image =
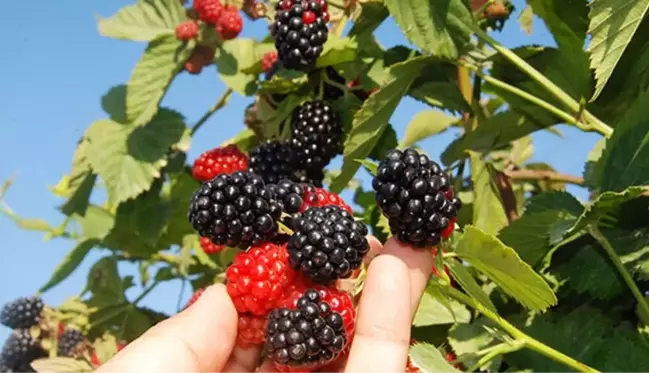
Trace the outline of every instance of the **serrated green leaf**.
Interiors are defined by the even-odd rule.
[[[416,343],[410,347],[409,355],[414,365],[420,368],[421,372],[459,372],[458,370],[449,364],[439,350],[432,345],[423,343]]]
[[[183,66],[184,62],[188,59],[192,52],[193,42],[186,46],[173,35],[165,35],[150,42],[134,69],[128,83],[126,95],[126,118],[129,123],[140,126],[144,126],[152,120],[158,111],[158,107],[168,88],[173,79]]]
[[[164,248],[175,245],[182,245],[183,239],[186,235],[191,234],[195,232],[192,227],[187,218],[187,204],[195,190],[200,187],[200,182],[194,179],[189,171],[189,169],[174,178],[171,182],[168,189],[163,198],[169,209],[169,214],[164,222],[166,225],[160,238],[157,246]]]
[[[148,0],[146,1],[138,1],[137,4],[123,7],[114,15],[111,18],[99,19],[98,24],[99,31],[102,35],[119,39],[124,39],[136,41],[150,41],[158,37],[165,35],[175,35],[175,28],[181,22],[187,20],[186,12],[180,1],[172,0]]]
[[[48,358],[45,358],[34,360],[31,365],[37,373],[53,373],[51,372],[61,373],[92,372],[94,369],[90,363],[85,360],[68,357],[52,357]]]
[[[596,225],[603,217],[616,211],[623,204],[638,197],[644,193],[646,189],[642,187],[633,187],[619,193],[611,192],[606,192],[599,195],[596,199],[586,206],[584,212],[580,215],[572,228],[567,233],[568,235],[576,233],[584,229],[591,224]]]
[[[429,137],[443,132],[459,119],[450,116],[440,111],[428,110],[426,111],[421,111],[415,115],[408,125],[404,136],[399,145],[400,148],[406,148],[416,143]]]
[[[407,92],[414,79],[418,76],[425,63],[425,58],[416,58],[400,64],[394,65],[391,69],[395,78],[386,85],[369,97],[355,114],[351,129],[348,133],[344,146],[344,154],[342,172],[331,183],[330,190],[335,193],[340,193],[354,176],[360,165],[355,159],[365,159],[372,151],[381,135],[386,128],[389,120],[401,99]]]
[[[424,0],[385,0],[385,4],[408,40],[422,49],[437,56],[452,59],[457,57],[464,46],[468,43],[471,32],[470,26],[474,21],[471,13],[464,1],[460,0],[438,0],[434,1]]]
[[[154,179],[160,176],[160,169],[167,164],[166,156],[171,147],[181,141],[186,129],[182,116],[175,112],[168,110],[161,110],[151,122],[143,127],[135,127],[118,123],[111,120],[101,120],[93,123],[86,133],[89,143],[87,151],[87,156],[93,168],[105,182],[110,199],[115,203],[119,203],[135,197],[150,188]]]
[[[323,67],[335,65],[354,60],[357,55],[358,43],[354,38],[346,37],[337,37],[335,34],[329,33],[327,41],[323,46],[323,50],[316,63],[316,67]]]
[[[454,301],[447,300],[448,305],[445,305],[428,292],[424,292],[421,298],[413,323],[414,326],[440,325],[458,323],[464,323],[469,322],[471,315],[467,308],[460,304]]]
[[[494,184],[492,174],[492,169],[490,165],[483,161],[478,153],[471,152],[470,155],[472,172],[471,177],[474,189],[473,210],[473,224],[480,229],[492,234],[496,234],[501,229],[509,223],[501,201],[499,193]]]
[[[458,324],[451,328],[448,335],[448,342],[457,356],[461,356],[465,366],[472,366],[478,362],[479,358],[476,353],[494,344],[495,340],[494,336],[484,328],[485,322],[485,318],[481,318],[471,323]],[[491,368],[497,368],[499,364],[498,359],[494,359],[485,366],[479,367],[483,370],[492,371]]]
[[[593,0],[590,5],[591,9],[589,14],[590,22],[588,31],[592,38],[588,49],[591,59],[591,68],[595,70],[596,88],[591,101],[597,99],[607,83],[620,59],[634,36],[641,22],[649,9],[649,0],[634,0],[630,1],[620,0]]]
[[[360,163],[366,168],[369,173],[375,176],[376,176],[378,167],[378,163],[368,159],[363,159],[365,160],[356,160]]]
[[[127,85],[122,84],[110,88],[108,92],[101,98],[101,105],[103,110],[108,114],[112,120],[122,123],[124,123],[128,120],[126,115],[127,109],[126,105],[127,91]]]
[[[616,330],[611,337],[606,340],[605,347],[600,350],[601,352],[596,360],[595,366],[601,367],[602,371],[607,372],[640,372],[645,371],[647,366],[649,366],[649,347],[646,342],[636,331]]]
[[[118,305],[126,302],[123,286],[117,267],[117,260],[113,257],[104,257],[93,265],[88,273],[87,288],[92,294],[92,298],[87,302],[92,307],[102,307]]]
[[[496,308],[489,297],[476,281],[466,267],[461,263],[456,260],[447,260],[445,262],[451,272],[453,278],[461,287],[464,291],[476,301],[491,311],[496,312]]]
[[[77,244],[77,246],[71,250],[57,266],[47,283],[42,286],[39,291],[44,292],[56,286],[68,277],[82,262],[90,250],[98,244],[98,241],[94,240],[86,240]]]
[[[561,49],[571,53],[579,54],[583,53],[583,48],[586,36],[586,32],[588,27],[588,13],[587,0],[529,0],[528,3],[536,15],[543,19],[546,25],[552,34],[557,44]]]
[[[594,182],[604,191],[621,191],[632,186],[649,185],[649,134],[647,130],[647,117],[649,110],[646,103],[649,98],[649,90],[638,98],[620,121],[613,134],[607,141],[605,149],[595,168]]]
[[[103,239],[110,231],[114,225],[115,219],[114,215],[105,209],[95,205],[90,205],[86,210],[84,215],[73,215],[74,219],[78,221],[82,229],[83,237],[88,238]]]
[[[258,139],[254,131],[248,128],[246,128],[240,132],[235,136],[227,140],[222,144],[223,146],[231,144],[235,144],[243,152],[247,152],[251,149],[258,144]]]
[[[351,36],[360,35],[374,32],[389,15],[388,9],[381,3],[377,2],[367,2],[363,3],[360,3],[361,9],[360,15],[355,19],[352,27],[348,34]]]
[[[467,226],[464,233],[457,246],[455,252],[458,256],[479,270],[501,287],[504,291],[526,307],[535,311],[543,311],[557,302],[556,296],[548,285],[529,265],[522,261],[513,249],[505,245],[495,237],[483,232],[472,226]]]
[[[244,96],[249,96],[255,93],[257,88],[255,83],[256,79],[256,74],[250,74],[243,71],[246,67],[257,62],[255,50],[258,43],[256,40],[249,38],[236,38],[236,39],[225,41],[216,51],[214,62],[216,64],[219,75],[225,84],[236,92]]]
[[[384,160],[388,152],[398,147],[398,142],[397,135],[392,125],[388,124],[387,128],[383,132],[381,136],[369,156],[370,159],[380,162],[380,161]]]
[[[543,212],[549,210],[555,210],[564,211],[576,217],[580,215],[584,210],[583,205],[573,196],[566,192],[554,191],[539,194],[531,198],[527,203],[525,207],[525,214],[533,214]]]

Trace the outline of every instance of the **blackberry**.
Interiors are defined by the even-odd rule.
[[[326,1],[322,0],[301,1],[287,0],[280,0],[276,6],[276,15],[275,20],[271,25],[270,32],[274,39],[279,59],[285,68],[296,70],[307,70],[313,67],[317,59],[323,51],[323,47],[328,37],[328,30],[327,25],[328,17]]]
[[[60,336],[58,344],[58,356],[65,357],[73,357],[77,348],[81,344],[86,341],[85,335],[80,331],[76,329],[68,329]]]
[[[293,223],[298,216],[304,204],[305,190],[306,187],[315,188],[307,184],[302,184],[289,180],[284,179],[275,184],[268,185],[275,195],[278,201],[282,206],[283,215],[282,218],[282,223],[291,228],[293,227]]]
[[[239,171],[230,175],[222,174],[203,184],[193,195],[188,213],[188,219],[194,228],[201,236],[209,238],[215,245],[225,245],[245,249],[252,245],[267,241],[277,234],[278,227],[276,222],[281,216],[281,206],[276,200],[270,188],[266,185],[261,177],[252,172],[243,172]]]
[[[306,103],[296,109],[293,115],[292,124],[292,131],[290,143],[293,149],[295,165],[306,170],[321,170],[337,155],[342,152],[343,130],[342,124],[328,102],[319,100],[315,100]]]
[[[17,299],[12,302],[5,304],[0,315],[0,323],[13,329],[24,329],[29,328],[35,325],[39,322],[44,305],[43,300],[39,297],[34,296],[32,297],[22,297]]]
[[[295,269],[301,271],[309,277],[313,282],[327,285],[340,278],[348,278],[354,270],[360,267],[363,257],[369,250],[369,244],[366,238],[368,230],[364,224],[357,222],[349,212],[338,206],[331,205],[323,207],[314,207],[307,210],[295,221],[293,235],[289,240],[287,247],[290,257],[289,264]]]
[[[373,180],[372,185],[376,193],[376,203],[388,219],[391,232],[402,242],[411,244],[417,247],[430,247],[439,244],[442,238],[442,232],[448,232],[449,225],[461,207],[461,201],[453,195],[448,174],[444,172],[438,164],[413,149],[399,150],[394,149],[388,153],[385,160],[380,163],[377,171],[377,175]]]
[[[274,184],[283,179],[294,179],[295,171],[291,165],[294,163],[292,150],[288,144],[282,142],[267,140],[266,142],[254,148],[249,151],[249,164],[250,170],[261,176],[266,183]]]
[[[268,355],[276,364],[293,368],[317,368],[337,358],[345,348],[348,342],[349,338],[345,330],[343,318],[340,313],[333,311],[330,304],[322,300],[318,291],[309,288],[297,302],[297,309],[282,308],[273,310],[269,315],[266,330],[266,348]]]
[[[38,341],[33,338],[28,329],[17,329],[12,332],[4,344],[0,357],[6,366],[15,371],[22,371],[26,369],[33,371],[30,366],[31,362],[39,358],[47,356],[46,351],[39,345]]]

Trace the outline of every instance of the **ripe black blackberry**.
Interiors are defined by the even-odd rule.
[[[67,357],[74,357],[75,350],[77,349],[79,345],[86,341],[85,335],[80,331],[76,329],[66,329],[59,339],[58,346],[58,356]]]
[[[225,245],[245,249],[254,244],[258,244],[264,241],[268,241],[276,235],[278,227],[276,222],[281,216],[281,206],[277,201],[273,193],[260,176],[252,172],[236,172],[230,175],[222,174],[203,184],[193,195],[188,213],[188,219],[194,228],[201,236],[209,238],[215,245]]]
[[[334,157],[342,152],[343,130],[342,124],[328,102],[319,100],[315,100],[306,103],[296,109],[293,115],[292,122],[292,132],[290,142],[294,152],[295,165],[306,170],[322,170]]]
[[[34,296],[32,297],[22,297],[17,299],[12,302],[5,304],[0,315],[0,323],[13,329],[24,329],[29,328],[35,325],[39,322],[44,305],[43,301],[40,297]]]
[[[249,159],[248,163],[251,171],[262,177],[266,183],[275,184],[283,179],[295,180],[295,171],[291,164],[295,163],[293,159],[293,152],[291,148],[287,143],[271,140],[267,140],[266,142],[254,148],[249,151]]]
[[[389,221],[391,231],[400,241],[419,247],[431,247],[440,243],[442,236],[442,232],[446,231],[450,223],[455,219],[457,212],[461,207],[461,201],[453,196],[449,177],[436,162],[432,161],[424,154],[420,154],[413,149],[395,150],[389,152],[386,157],[379,165],[376,176],[373,180],[373,188],[376,192],[376,200],[377,204]]]
[[[269,315],[266,331],[266,348],[268,355],[275,363],[292,368],[313,368],[321,366],[337,358],[347,345],[348,338],[342,315],[332,310],[331,305],[323,301],[317,291],[309,288],[299,299],[295,310],[284,308],[273,310]]]
[[[289,263],[295,269],[301,271],[309,277],[313,282],[328,285],[339,279],[349,277],[353,270],[360,267],[363,257],[369,250],[369,244],[366,238],[368,230],[365,225],[355,220],[351,214],[341,207],[330,205],[331,206],[309,208],[296,219],[294,225],[294,234],[289,240],[287,247],[289,254]]]
[[[39,358],[47,356],[46,352],[40,345],[31,335],[27,329],[17,329],[12,332],[6,341],[0,354],[0,358],[9,369],[15,371],[24,371],[27,369],[33,371],[29,365],[33,361]]]
[[[270,28],[271,34],[274,38],[279,60],[285,68],[296,70],[307,70],[313,67],[317,59],[323,51],[323,47],[328,37],[327,23],[329,18],[326,1],[322,0],[299,1],[293,0],[280,0],[276,6],[276,17]]]

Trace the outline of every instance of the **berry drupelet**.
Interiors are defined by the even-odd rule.
[[[289,262],[294,269],[299,270],[309,277],[313,282],[321,284],[330,284],[338,279],[351,277],[352,271],[360,267],[364,256],[369,250],[369,244],[366,237],[368,230],[366,226],[354,220],[353,216],[343,208],[337,206],[311,207],[295,220],[294,233],[289,240],[287,247],[290,258]]]
[[[12,302],[5,304],[0,314],[0,323],[12,329],[24,329],[32,327],[38,323],[44,306],[44,304],[41,298],[36,296],[32,297],[22,297],[17,299]]]
[[[271,240],[277,233],[278,227],[276,223],[282,215],[281,206],[276,200],[270,188],[266,185],[261,177],[251,172],[236,172],[230,175],[222,174],[203,184],[193,195],[188,213],[188,220],[200,236],[209,238],[215,245],[223,245],[245,249],[252,245]]]
[[[319,292],[309,288],[297,302],[297,309],[282,308],[274,310],[270,313],[266,330],[266,348],[269,358],[273,360],[276,365],[302,369],[316,369],[336,359],[345,349],[351,336],[347,334],[343,317],[340,313],[335,311],[332,305],[322,299]]]
[[[323,46],[327,40],[328,36],[327,24],[329,17],[325,0],[298,1],[292,0],[282,0],[277,3],[275,20],[271,25],[271,33],[274,38],[279,60],[281,60],[284,67],[295,70],[306,70],[314,66],[317,59],[323,51]]]
[[[267,141],[251,149],[249,153],[249,164],[250,170],[261,176],[266,183],[274,184],[283,179],[295,179],[295,171],[292,165],[296,161],[292,160],[294,156],[291,148],[287,143],[271,140]]]
[[[73,357],[76,349],[80,344],[86,341],[86,336],[80,331],[76,329],[66,329],[59,339],[58,346],[58,356],[63,357]]]
[[[328,102],[319,100],[315,100],[306,103],[296,109],[292,119],[292,130],[290,144],[293,149],[295,165],[306,170],[322,170],[334,157],[343,151],[343,126],[339,119]]]
[[[193,6],[194,10],[198,13],[199,19],[208,24],[215,25],[217,24],[220,18],[222,12],[224,8],[220,0],[194,0]]]
[[[376,192],[376,202],[383,213],[388,219],[391,231],[401,242],[408,243],[418,247],[429,247],[436,246],[441,240],[443,234],[447,236],[453,231],[448,226],[453,223],[458,211],[461,207],[461,201],[453,195],[448,174],[444,172],[438,164],[413,149],[393,150],[388,153],[385,160],[380,163],[375,177],[372,182],[373,188]]]

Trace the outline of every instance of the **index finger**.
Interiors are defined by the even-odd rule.
[[[401,244],[393,238],[386,245],[380,254],[370,264],[360,303],[355,334],[346,368],[346,372],[370,372],[403,371],[406,365],[410,339],[411,323],[432,268],[432,253],[428,250],[416,250],[406,245]]]

